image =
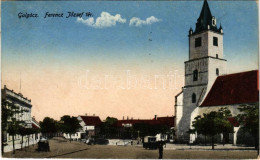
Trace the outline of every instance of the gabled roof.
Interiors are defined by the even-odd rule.
[[[83,121],[85,124],[85,125],[90,126],[99,126],[102,122],[98,116],[80,116]]]
[[[220,76],[218,77],[217,78],[202,104],[200,105],[201,107],[206,106],[214,106],[231,105],[235,104],[254,103],[259,102],[259,98],[258,77],[258,70],[253,70],[255,71],[250,71],[232,74]]]

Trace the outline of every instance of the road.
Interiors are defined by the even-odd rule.
[[[3,157],[12,158],[93,158],[98,159],[102,158],[121,159],[157,159],[159,155],[158,150],[148,150],[144,149],[140,146],[122,146],[100,145],[87,145],[83,143],[74,141],[70,142],[61,138],[54,138],[49,140],[51,152],[36,152],[37,145],[31,146],[26,151],[17,150],[15,156],[10,152],[4,154]],[[163,158],[170,159],[206,159],[255,159],[257,156],[257,152],[253,150],[204,150],[188,149],[189,148],[181,150],[182,149],[173,150],[165,149],[163,152]]]

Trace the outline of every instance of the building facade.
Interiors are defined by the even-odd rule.
[[[179,98],[176,105],[177,125],[177,137],[186,140],[190,139],[189,135],[186,133],[191,126],[191,122],[198,114],[198,107],[211,87],[217,76],[221,75],[226,73],[226,61],[223,57],[223,30],[221,26],[217,28],[216,18],[212,15],[207,1],[205,0],[199,17],[197,20],[195,31],[191,28],[189,31],[189,60],[185,62],[185,85],[181,94],[176,97]]]
[[[227,91],[236,91],[236,95],[240,95],[241,99],[247,99],[241,90],[246,87],[241,87],[241,83],[247,85],[251,82],[253,86],[248,88],[247,92],[251,93],[250,96],[254,93],[253,97],[258,97],[257,76],[258,72],[254,71],[250,72],[249,77],[239,78],[240,76],[246,74],[236,74],[233,76],[227,75],[226,68],[227,60],[224,59],[223,48],[223,30],[221,24],[218,28],[216,18],[212,15],[207,1],[204,0],[203,6],[196,24],[196,27],[194,31],[190,27],[188,38],[189,36],[189,60],[185,62],[185,85],[180,93],[175,96],[176,135],[179,142],[193,142],[197,136],[188,134],[187,132],[191,127],[195,117],[211,111],[220,109],[222,107],[229,106],[234,116],[238,113],[237,107],[241,104],[250,103],[252,101],[241,101],[234,97],[229,97],[228,94],[233,94]],[[233,85],[236,78],[240,80],[240,85]],[[208,101],[217,102],[219,103],[211,103],[211,107],[208,107]],[[231,104],[225,99],[231,99],[234,98]],[[253,103],[257,103],[259,98],[254,98]],[[213,94],[214,91],[214,96],[209,100],[208,96]],[[225,84],[231,84],[229,85],[223,85],[224,78],[225,80]],[[221,98],[216,98],[219,96],[225,96]],[[226,77],[234,77],[232,78],[225,78]],[[226,90],[231,87],[234,87],[228,90]]]
[[[32,128],[32,120],[31,113],[32,107],[31,100],[25,97],[20,93],[17,93],[12,90],[8,89],[5,85],[4,87],[1,91],[2,98],[2,102],[5,101],[15,106],[20,110],[24,110],[24,112],[15,114],[14,115],[13,119],[14,118],[19,121],[23,121],[25,122],[24,127],[28,128]],[[12,144],[12,140],[13,142],[12,136],[10,136],[8,132],[5,132],[3,136],[3,143],[5,144],[4,151],[5,152],[11,151],[13,149]],[[21,136],[18,134],[14,136],[15,146],[16,150],[17,149],[21,147]],[[24,143],[32,140],[31,137],[24,137]],[[9,122],[12,119],[8,119]],[[7,108],[11,106],[6,106]],[[5,129],[1,128],[4,130],[7,130]]]

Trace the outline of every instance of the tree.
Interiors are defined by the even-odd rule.
[[[29,147],[30,137],[30,135],[34,133],[34,132],[33,128],[26,128],[26,133],[28,141],[27,140],[28,144],[28,148]]]
[[[12,137],[13,147],[13,154],[15,154],[15,145],[14,138],[15,140],[15,135],[19,133],[18,130],[18,129],[20,126],[20,122],[15,120],[15,118],[12,118],[12,120],[8,125],[7,133],[8,131],[9,135],[13,136]]]
[[[4,137],[7,132],[12,136],[13,148],[13,154],[15,154],[15,146],[14,139],[15,135],[19,133],[19,129],[21,126],[25,126],[25,125],[24,121],[20,120],[24,112],[28,112],[13,103],[6,100],[7,99],[2,99],[1,107],[2,111],[1,115],[2,115],[2,153],[4,153]]]
[[[110,138],[114,136],[116,133],[116,129],[113,125],[118,121],[117,118],[111,117],[107,117],[105,121],[105,123],[104,121],[101,125],[100,132],[100,134],[105,135],[105,136]]]
[[[226,108],[222,108],[218,111],[213,111],[209,113],[204,113],[203,116],[197,116],[193,122],[192,125],[193,129],[188,130],[190,131],[188,132],[193,133],[197,132],[197,134],[201,134],[207,136],[211,136],[212,144],[212,149],[214,149],[214,136],[221,133],[224,135],[224,134],[233,132],[233,127],[228,120],[228,118],[232,116],[230,110],[229,110]]]
[[[2,140],[1,138],[2,150],[2,155],[4,152],[4,147],[6,139],[7,131],[8,119],[10,119],[13,115],[14,114],[11,109],[11,104],[11,103],[4,99],[2,99],[1,106],[1,112],[2,110],[1,115],[2,119],[1,120],[1,134]],[[8,107],[9,105],[10,107]]]
[[[78,117],[73,117],[73,116],[71,117],[67,115],[64,116],[60,118],[62,119],[59,121],[63,122],[61,124],[61,131],[64,133],[69,134],[70,138],[70,143],[71,141],[71,134],[75,134],[78,130],[82,128],[78,119],[76,118]]]
[[[141,137],[150,136],[155,136],[155,135],[160,133],[165,134],[168,132],[170,132],[170,127],[166,126],[167,125],[157,124],[158,125],[153,124],[141,123],[137,123],[133,125],[133,129],[135,133],[139,132],[139,136]]]
[[[247,105],[242,105],[238,108],[241,113],[237,115],[236,119],[237,119],[241,126],[241,128],[245,129],[247,131],[254,137],[255,145],[255,149],[258,149],[259,130],[259,103],[255,103],[257,104]]]
[[[40,129],[42,133],[46,135],[47,133],[50,137],[50,135],[54,135],[53,134],[58,132],[58,122],[52,118],[48,117],[46,117],[43,119],[44,120],[40,122],[40,127],[41,127]]]
[[[225,144],[226,137],[229,133],[233,133],[233,126],[228,120],[228,118],[232,117],[231,111],[229,109],[225,108],[221,108],[218,112],[217,124],[223,136],[223,147]]]
[[[24,137],[27,133],[26,128],[22,126],[20,126],[18,130],[19,134],[20,134],[22,139],[21,142],[21,151],[23,148],[23,144],[24,140],[23,142],[24,138]]]

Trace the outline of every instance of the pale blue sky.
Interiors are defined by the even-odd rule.
[[[95,1],[59,2],[60,1],[48,2],[39,1],[33,2],[26,2],[2,2],[2,59],[4,67],[12,62],[19,61],[23,66],[23,63],[40,63],[39,58],[43,61],[44,65],[51,65],[47,63],[50,56],[59,60],[59,63],[65,65],[74,64],[82,65],[89,63],[102,62],[110,64],[119,63],[123,65],[129,62],[135,61],[147,67],[154,65],[159,66],[163,63],[174,63],[180,66],[188,59],[188,39],[187,35],[190,27],[194,29],[196,21],[200,13],[203,1],[185,1],[141,2],[137,1],[119,2]],[[209,1],[212,14],[217,18],[218,27],[221,21],[224,31],[224,55],[228,62],[230,69],[236,66],[238,60],[242,68],[251,69],[257,69],[258,32],[257,11],[257,6],[255,1],[233,1],[229,2],[219,1]],[[63,12],[66,16],[67,11],[84,12],[92,12],[95,19],[100,16],[101,12],[108,12],[113,16],[119,13],[126,23],[116,23],[115,26],[103,28],[94,28],[77,22],[77,18],[50,18],[44,19],[45,12],[59,13]],[[133,26],[129,26],[129,22],[132,17],[137,17],[144,20],[152,15],[161,21],[154,23],[137,27]],[[39,18],[19,19],[17,15],[19,12],[28,13],[39,13]]]

